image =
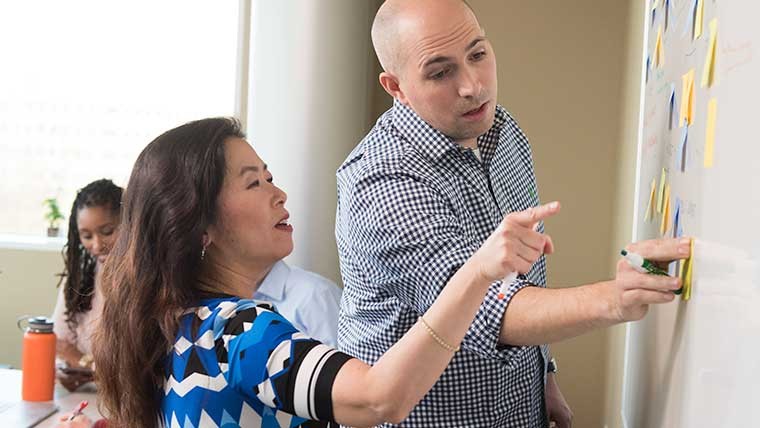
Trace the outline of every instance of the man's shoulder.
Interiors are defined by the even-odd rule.
[[[382,115],[371,129],[341,165],[337,172],[339,180],[354,182],[359,181],[364,177],[376,175],[391,175],[399,173],[406,174],[415,172],[423,167],[424,161],[414,149],[402,132],[397,128],[393,120],[394,110],[392,107]]]
[[[518,143],[528,144],[528,140],[527,137],[520,126],[517,120],[511,112],[501,105],[497,105],[496,110],[496,121],[499,125],[501,133],[506,135],[507,137],[518,140]]]

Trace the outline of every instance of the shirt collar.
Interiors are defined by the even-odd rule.
[[[281,301],[284,297],[285,291],[285,286],[290,273],[290,267],[283,261],[281,260],[274,264],[274,265],[262,282],[255,294],[262,294],[273,300]]]
[[[433,161],[437,161],[447,152],[462,148],[449,137],[433,127],[424,120],[411,108],[394,99],[392,110],[392,119],[394,127],[399,131],[402,136],[414,146],[416,150]],[[484,137],[494,133],[498,134],[502,126],[506,123],[508,114],[502,106],[496,105],[494,124],[486,133],[479,137],[478,145]]]

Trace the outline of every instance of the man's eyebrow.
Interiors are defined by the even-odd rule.
[[[451,58],[446,56],[437,56],[428,60],[423,64],[423,68],[436,64],[451,61]],[[465,49],[466,52],[471,49],[477,45],[477,44],[482,42],[486,40],[486,38],[482,36],[479,36],[469,43]]]
[[[478,36],[471,42],[470,43],[465,50],[469,50],[476,46],[477,44],[486,40],[486,38],[482,36]]]

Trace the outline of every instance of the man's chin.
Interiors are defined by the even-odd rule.
[[[481,123],[477,124],[469,123],[460,125],[456,131],[447,135],[451,138],[458,141],[461,140],[465,140],[477,138],[488,132],[488,130],[493,126],[494,120],[491,116],[490,120],[485,120]]]

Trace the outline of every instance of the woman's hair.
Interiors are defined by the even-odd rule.
[[[107,208],[118,222],[123,189],[107,179],[101,179],[90,183],[78,191],[72,206],[69,218],[68,237],[67,242],[63,250],[64,270],[58,285],[64,284],[63,290],[65,301],[65,320],[75,337],[78,324],[77,314],[89,311],[94,290],[96,259],[90,255],[83,245],[79,234],[77,220],[79,211],[85,208],[100,207]]]
[[[100,329],[95,338],[94,354],[99,391],[99,402],[117,427],[152,427],[164,424],[161,412],[166,365],[178,330],[179,318],[186,309],[197,303],[201,296],[197,281],[201,260],[202,238],[207,226],[217,220],[217,201],[223,185],[226,170],[224,141],[232,137],[244,138],[238,122],[230,118],[214,118],[191,122],[166,132],[155,139],[140,154],[133,168],[123,202],[120,232],[103,273],[105,300]]]

